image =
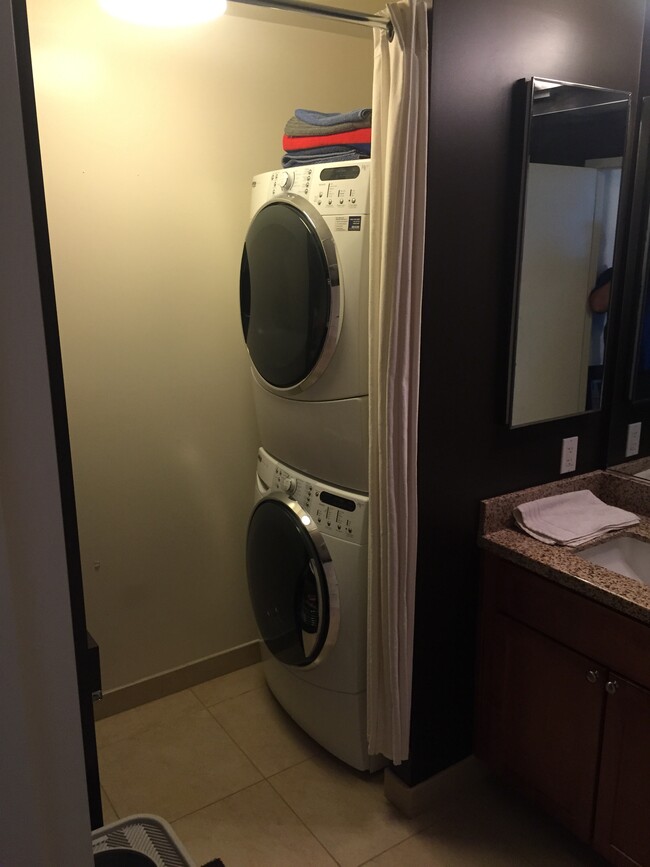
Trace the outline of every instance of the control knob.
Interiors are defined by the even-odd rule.
[[[287,477],[282,484],[283,489],[289,496],[293,496],[296,493],[297,483],[295,479],[290,477]]]
[[[293,177],[292,173],[285,171],[279,172],[277,180],[279,185],[282,190],[287,191],[291,189],[293,182]]]

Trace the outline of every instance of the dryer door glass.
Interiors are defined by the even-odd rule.
[[[242,326],[252,362],[263,379],[275,388],[292,388],[307,379],[315,368],[323,350],[330,326],[331,300],[330,267],[318,234],[311,222],[300,209],[284,202],[272,202],[257,213],[247,233],[241,266],[240,291]]]
[[[256,507],[250,520],[247,541],[247,569],[249,590],[259,631],[269,650],[286,665],[308,666],[317,659],[326,642],[329,626],[329,597],[327,579],[320,559],[308,532],[288,506],[277,500],[263,500]]]

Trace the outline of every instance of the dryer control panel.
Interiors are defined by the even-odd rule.
[[[253,180],[252,215],[264,204],[276,196],[290,193],[304,197],[323,214],[348,213],[368,214],[369,208],[369,186],[371,162],[369,159],[334,163],[317,164],[280,170],[256,176]]]
[[[368,497],[354,492],[344,491],[303,475],[277,462],[261,448],[258,454],[258,476],[266,487],[274,491],[281,491],[296,500],[309,515],[321,532],[362,544],[366,542],[365,534],[367,517]]]

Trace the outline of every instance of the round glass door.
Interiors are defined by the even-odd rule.
[[[332,593],[335,582],[331,560],[318,529],[308,530],[302,517],[309,519],[298,504],[283,494],[277,493],[266,497],[257,504],[250,519],[247,540],[247,570],[249,591],[259,631],[269,650],[284,664],[302,667],[313,664],[335,640],[338,614],[338,593]]]
[[[338,340],[339,300],[338,274],[333,240],[325,223],[317,212],[312,217],[286,199],[278,199],[263,207],[254,218],[247,233],[242,259],[240,277],[240,301],[243,332],[252,362],[259,375],[275,389],[292,389],[305,387],[316,379],[327,364]]]

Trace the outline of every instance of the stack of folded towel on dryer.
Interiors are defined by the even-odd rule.
[[[362,159],[370,156],[372,111],[369,107],[344,113],[324,113],[312,110],[296,109],[294,116],[286,123],[283,139],[285,154],[282,160],[283,167],[291,167],[317,163]]]
[[[590,491],[583,490],[548,497],[522,504],[512,510],[516,524],[528,534],[546,543],[575,547],[596,539],[609,531],[622,529],[639,523],[638,516],[625,510],[607,505]]]

